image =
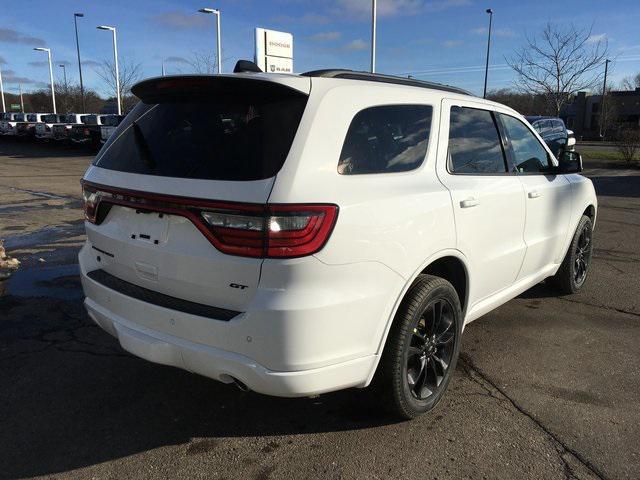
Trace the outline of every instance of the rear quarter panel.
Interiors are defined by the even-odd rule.
[[[363,82],[314,78],[310,99],[288,159],[277,177],[269,201],[274,203],[301,202],[336,203],[340,210],[335,228],[326,246],[316,254],[317,258],[328,264],[343,264],[361,262],[381,262],[407,280],[413,275],[417,267],[435,252],[455,246],[455,231],[449,191],[436,178],[435,167],[441,97],[429,90]],[[413,171],[387,174],[341,175],[337,170],[340,154],[349,125],[356,113],[368,107],[388,104],[420,104],[432,106],[433,110],[429,145],[425,160],[420,167]]]

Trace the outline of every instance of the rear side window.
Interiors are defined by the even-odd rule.
[[[30,122],[36,122],[37,120],[37,115],[33,114],[29,114],[28,116],[27,114],[27,121]]]
[[[452,174],[493,174],[506,173],[506,162],[497,126],[493,115],[490,111],[464,107],[452,107],[450,118],[449,145],[449,169]]]
[[[501,119],[505,128],[513,153],[515,164],[518,172],[523,173],[532,173],[545,172],[549,167],[549,162],[547,152],[543,146],[529,129],[519,120],[508,115],[500,114]]]
[[[432,116],[432,107],[423,105],[389,105],[367,108],[357,113],[350,124],[342,149],[338,165],[338,173],[346,175],[401,172],[416,169],[423,161],[427,152]]]
[[[307,100],[307,96],[289,88],[268,82],[213,79],[211,89],[220,89],[209,93],[190,93],[180,89],[179,85],[169,92],[141,101],[123,121],[99,154],[94,164],[103,168],[126,172],[168,177],[238,181],[258,180],[273,177],[283,166],[298,128]]]
[[[56,114],[52,114],[50,115],[46,115],[42,117],[42,122],[47,123],[57,123],[58,121],[58,117]]]

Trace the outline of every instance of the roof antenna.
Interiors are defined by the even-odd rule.
[[[247,60],[238,60],[234,68],[233,73],[253,72],[258,73],[262,73],[262,70],[254,62]]]

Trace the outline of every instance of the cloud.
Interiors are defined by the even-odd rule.
[[[26,77],[17,76],[14,70],[4,70],[2,73],[4,83],[9,84],[37,85],[40,83],[30,78]]]
[[[9,28],[0,28],[0,42],[9,43],[19,43],[23,45],[30,45],[36,47],[42,47],[46,42],[42,39],[37,37],[33,37]]]
[[[207,19],[205,15],[199,13],[189,14],[179,11],[175,11],[171,12],[165,12],[151,17],[151,20],[155,23],[168,28],[179,30],[197,28],[204,28],[211,25],[210,24],[211,19]]]
[[[466,6],[471,4],[471,0],[433,0],[429,1],[421,0],[386,0],[378,3],[377,14],[380,17],[386,17],[406,15],[413,15],[428,12],[433,12],[440,11],[455,7]],[[347,15],[359,18],[369,18],[371,14],[371,2],[360,0],[336,0],[334,12],[338,15],[342,16]]]
[[[370,45],[369,43],[361,39],[356,39],[344,45],[343,49],[350,51],[361,51],[369,49]]]
[[[320,42],[324,42],[333,41],[338,39],[341,37],[341,33],[336,31],[331,31],[327,32],[321,32],[310,36],[310,39],[314,41]]]
[[[81,62],[83,66],[94,67],[98,67],[102,65],[101,62],[96,61],[92,60],[84,60]]]
[[[326,15],[313,12],[309,12],[300,16],[282,15],[278,15],[274,16],[271,20],[276,23],[285,24],[307,24],[324,25],[330,22],[330,18]]]
[[[446,48],[451,48],[456,47],[462,45],[463,42],[459,40],[446,40],[448,41],[444,41],[442,45]]]
[[[34,67],[48,67],[49,65],[48,60],[44,60],[40,61],[36,61],[28,62],[28,65]],[[72,65],[70,64],[72,63],[66,60],[58,61],[54,59],[53,60],[54,66],[63,65],[68,66]]]
[[[606,32],[601,34],[595,34],[588,37],[587,42],[588,43],[596,43],[608,40]]]
[[[164,59],[165,64],[166,63],[181,64],[188,64],[189,62],[186,58],[177,56],[169,56]]]
[[[509,28],[500,28],[496,29],[492,29],[492,36],[503,37],[512,37],[516,36],[516,32]],[[481,35],[485,35],[489,32],[487,27],[480,27],[471,30],[470,32],[474,34]]]

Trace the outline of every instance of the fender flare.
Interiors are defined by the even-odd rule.
[[[376,371],[383,352],[390,329],[398,309],[408,290],[414,282],[418,275],[433,262],[445,257],[455,257],[461,261],[465,270],[467,298],[465,304],[468,304],[470,278],[469,271],[469,263],[467,258],[460,250],[449,248],[438,251],[426,258],[407,280],[399,294],[397,295],[388,318],[386,319],[385,324],[376,353],[376,359],[367,379],[363,386],[368,386],[371,382]],[[466,313],[466,308],[463,312],[463,320]]]

